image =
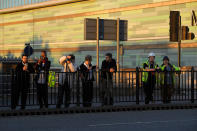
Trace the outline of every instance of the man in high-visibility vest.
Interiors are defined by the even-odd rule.
[[[173,65],[169,63],[169,59],[168,56],[164,56],[163,60],[163,64],[160,67],[162,72],[161,72],[160,76],[161,92],[162,99],[163,103],[170,103],[171,99],[171,96],[174,90],[174,86],[176,81],[175,80],[175,71],[180,71],[180,68],[175,66],[176,65]]]
[[[155,87],[156,81],[156,72],[154,71],[159,70],[159,66],[156,64],[155,59],[155,53],[151,52],[152,53],[149,53],[147,62],[143,63],[143,71],[142,76],[143,86],[145,94],[145,104],[149,104],[150,101],[153,101],[153,91]]]

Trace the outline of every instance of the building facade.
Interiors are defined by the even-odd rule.
[[[73,53],[76,57],[76,63],[79,64],[83,62],[85,55],[89,54],[93,56],[93,63],[96,64],[96,41],[88,41],[84,40],[84,18],[95,18],[99,17],[103,19],[115,19],[119,18],[123,20],[128,20],[128,41],[120,42],[123,46],[124,50],[123,56],[120,56],[120,67],[127,68],[134,68],[141,65],[147,58],[148,53],[153,51],[157,54],[156,61],[161,64],[163,55],[168,55],[170,58],[172,63],[177,64],[178,58],[177,42],[169,42],[169,15],[171,10],[178,11],[181,13],[182,25],[189,26],[191,32],[197,35],[197,27],[196,22],[193,26],[191,25],[192,19],[192,9],[197,13],[197,0],[64,0],[50,1],[30,5],[26,5],[15,7],[6,8],[0,10],[0,56],[13,57],[20,57],[25,47],[25,43],[30,43],[34,50],[34,54],[31,56],[32,58],[39,57],[41,49],[44,49],[48,51],[48,56],[52,63],[52,67],[59,67],[58,61],[61,56]],[[194,40],[182,41],[181,58],[181,66],[197,66],[197,37]],[[100,65],[106,52],[111,52],[116,59],[116,41],[100,41]]]

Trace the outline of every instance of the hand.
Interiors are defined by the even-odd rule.
[[[92,68],[92,66],[90,66],[89,65],[88,70],[91,70]]]
[[[23,71],[27,71],[28,67],[27,69],[27,66],[24,66],[23,69]]]
[[[161,68],[159,67],[155,68],[159,70]]]
[[[71,61],[66,61],[68,65],[69,63],[70,65]]]
[[[110,68],[110,72],[114,72],[115,71],[114,68]]]

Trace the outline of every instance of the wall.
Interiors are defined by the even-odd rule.
[[[154,51],[159,57],[155,57],[160,65],[161,59],[164,55],[169,55],[173,63],[177,64],[177,54],[176,43],[169,43],[169,14],[170,10],[177,10],[181,11],[182,21],[182,25],[188,25],[191,32],[197,33],[197,26],[191,26],[191,14],[192,10],[196,10],[197,4],[197,0],[184,0],[186,1],[178,0],[144,0],[146,1],[138,0],[90,0],[86,1],[49,7],[3,14],[0,14],[0,55],[4,56],[10,53],[17,57],[20,56],[24,47],[24,43],[30,42],[35,50],[33,57],[39,57],[40,53],[39,54],[40,49],[47,49],[49,57],[52,61],[52,66],[58,66],[58,59],[64,54],[74,53],[76,56],[76,61],[79,65],[83,60],[85,55],[89,54],[93,55],[93,63],[96,63],[96,41],[84,41],[84,18],[95,18],[97,17],[109,19],[116,19],[118,18],[128,20],[128,41],[122,43],[126,49],[123,58],[124,63],[123,66],[127,68],[138,66],[147,59],[147,55],[150,51]],[[191,41],[183,41],[182,58],[182,65],[190,65],[197,66],[197,61],[191,60],[197,58],[197,38]],[[106,52],[112,52],[114,57],[116,58],[116,53],[115,49],[116,43],[115,41],[101,41],[100,61],[103,59]]]

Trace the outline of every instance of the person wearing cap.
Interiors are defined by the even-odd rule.
[[[112,54],[110,53],[106,53],[105,58],[107,59],[103,60],[101,68],[102,73],[101,71],[102,88],[101,93],[102,104],[103,106],[106,105],[113,105],[112,88],[113,90],[113,73],[117,71],[117,68],[115,59],[112,58]]]
[[[59,82],[58,94],[57,103],[56,107],[59,108],[61,108],[61,106],[63,103],[63,98],[65,92],[65,97],[64,104],[65,108],[69,107],[70,103],[70,81],[69,81],[72,74],[72,73],[69,72],[74,72],[76,71],[74,66],[72,62],[72,54],[71,54],[67,56],[62,56],[59,61],[62,66],[61,73],[59,73],[59,80],[58,84]]]
[[[170,103],[171,99],[171,96],[173,92],[175,83],[175,72],[173,71],[180,71],[180,68],[175,66],[175,65],[170,64],[169,61],[170,61],[168,56],[164,56],[163,59],[163,63],[160,67],[161,71],[162,71],[160,75],[161,92],[161,94],[163,103]]]
[[[149,104],[150,101],[153,101],[153,91],[155,87],[156,81],[156,73],[155,71],[159,70],[159,67],[157,63],[156,65],[155,58],[155,53],[151,52],[150,54],[149,52],[148,59],[144,64],[143,62],[143,67],[142,80],[144,89],[145,97],[145,104]]]
[[[94,66],[91,64],[92,58],[92,56],[88,55],[85,57],[85,61],[80,65],[79,69],[82,82],[82,88],[83,96],[82,94],[83,100],[83,106],[86,107],[91,107],[92,103],[93,95],[93,85],[94,77],[93,72],[96,68],[96,66]]]

